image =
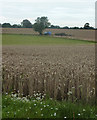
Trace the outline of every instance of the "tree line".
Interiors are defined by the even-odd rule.
[[[85,23],[83,27],[72,27],[64,26],[66,27],[61,27],[57,25],[53,25],[49,22],[48,17],[42,16],[44,17],[37,17],[37,19],[36,19],[34,24],[33,24],[28,20],[26,19],[21,22],[21,24],[15,24],[11,25],[10,23],[6,23],[0,24],[0,27],[5,28],[32,28],[36,31],[39,32],[40,35],[42,35],[44,29],[48,28],[48,29],[52,28],[53,29],[96,29],[94,27],[90,26],[90,24],[89,23]]]
[[[1,24],[0,22],[0,27],[5,28],[33,28],[34,24],[33,24],[28,20],[26,19],[22,21],[21,24],[15,24],[11,25],[10,23],[5,23]],[[46,27],[48,28],[59,29],[94,29],[94,27],[90,26],[90,24],[89,23],[85,23],[83,27],[75,27],[77,26],[73,27],[69,27],[67,26],[61,27],[58,25],[54,25],[48,24],[50,25]],[[37,22],[39,21],[39,17],[34,21],[38,21]],[[41,18],[45,18],[45,17],[41,17]],[[48,18],[46,17],[46,21]]]

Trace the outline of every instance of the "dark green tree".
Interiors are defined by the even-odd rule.
[[[14,24],[13,26],[12,24],[12,28],[21,28],[21,25]]]
[[[84,29],[94,29],[94,27],[90,26],[89,22],[88,24],[87,22],[84,26]]]
[[[46,17],[38,17],[35,21],[34,26],[33,24],[33,29],[38,32],[39,32],[40,35],[44,34],[43,33],[43,31],[44,29],[49,27],[50,26],[50,22],[48,22],[48,18]]]
[[[55,25],[51,25],[50,29],[51,28],[60,29],[60,26],[56,25],[55,27]]]
[[[84,28],[85,29],[89,29],[90,26],[89,23],[85,23]]]
[[[32,28],[32,23],[28,20],[26,19],[21,22],[21,26],[24,28]]]
[[[0,27],[1,29],[2,25],[0,22]]]
[[[11,28],[11,24],[9,23],[3,23],[2,26],[4,28]]]

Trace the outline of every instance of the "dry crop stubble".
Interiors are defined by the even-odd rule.
[[[95,96],[95,49],[93,45],[89,45],[69,46],[64,46],[60,45],[62,46],[3,46],[3,69],[2,73],[3,75],[3,92],[10,92],[14,91],[16,92],[20,92],[21,96],[23,94],[24,96],[31,95],[33,96],[34,92],[39,92],[43,94],[45,93],[49,95],[52,98],[59,100],[69,100],[73,101],[82,100],[88,101],[93,99]]]

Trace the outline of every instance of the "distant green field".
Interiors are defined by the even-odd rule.
[[[38,36],[26,35],[22,35],[8,34],[3,34],[2,37],[2,44],[5,45],[63,45],[67,44],[65,45],[70,44],[93,44],[94,42],[93,41],[89,41],[79,40],[73,39],[59,38],[48,36]]]

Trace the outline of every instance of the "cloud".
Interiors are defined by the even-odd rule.
[[[19,2],[28,3],[39,3],[43,2],[50,3],[54,2],[57,3],[64,2],[62,3],[70,2],[68,3],[72,2],[70,3],[79,2],[79,3],[82,2],[80,3],[85,2],[95,2],[95,0],[0,0],[2,2],[10,2],[21,3]]]
[[[94,24],[95,14],[95,1],[93,0],[0,0],[1,3],[3,4],[2,9],[2,15],[0,14],[1,17],[0,22],[7,22],[7,21],[13,24],[14,23],[19,23],[24,19],[30,19],[33,24],[34,22],[37,17],[46,16],[48,17],[52,24],[55,24],[63,26],[65,25],[69,25],[76,26],[74,25],[82,26],[85,21],[87,22],[88,21],[92,24]]]

